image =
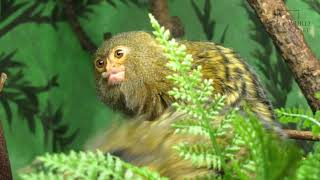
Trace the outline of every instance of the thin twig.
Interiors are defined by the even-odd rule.
[[[320,141],[320,136],[315,136],[311,133],[313,132],[307,131],[303,131],[287,129],[284,129],[284,132],[287,134],[288,138],[292,139],[301,140],[316,141]]]
[[[12,175],[11,171],[10,162],[8,156],[5,139],[1,124],[0,122],[0,179],[3,180],[12,180]],[[5,82],[7,78],[7,76],[5,73],[1,73],[0,78],[0,94],[2,90]]]

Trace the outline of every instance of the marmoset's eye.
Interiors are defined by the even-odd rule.
[[[120,49],[119,49],[115,51],[114,56],[119,59],[123,57],[124,53],[124,51]]]
[[[105,64],[105,62],[106,61],[100,59],[96,60],[96,67],[99,68],[103,68]]]

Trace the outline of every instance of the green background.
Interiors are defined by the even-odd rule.
[[[5,134],[12,168],[16,179],[16,170],[28,164],[37,156],[46,152],[76,150],[82,149],[87,141],[107,128],[109,122],[118,116],[102,104],[96,96],[92,62],[92,55],[83,49],[67,21],[63,19],[55,22],[55,26],[50,22],[40,23],[32,22],[20,23],[11,28],[7,33],[0,33],[0,63],[4,61],[4,56],[13,53],[11,59],[15,62],[23,63],[24,66],[0,67],[1,71],[10,72],[6,87],[3,94],[13,91],[20,93],[22,98],[27,96],[20,90],[9,84],[17,80],[9,78],[14,77],[20,70],[24,74],[19,76],[22,85],[28,84],[33,87],[44,87],[53,76],[57,75],[57,87],[48,88],[40,93],[31,92],[39,100],[38,109],[30,119],[19,113],[22,107],[28,107],[33,100],[22,102],[25,106],[19,106],[13,101],[9,101],[12,117],[11,124],[3,104],[0,105],[0,115]],[[241,0],[210,0],[211,9],[206,14],[214,25],[207,23],[207,27],[212,26],[213,40],[208,39],[203,28],[204,21],[199,20],[191,0],[169,0],[170,14],[180,18],[185,28],[185,34],[184,39],[193,40],[213,41],[235,50],[248,62],[257,73],[269,93],[269,97],[275,106],[298,107],[308,108],[304,98],[262,26],[248,6]],[[138,30],[151,31],[148,15],[149,10],[147,1],[115,1],[104,1],[87,5],[91,12],[83,10],[78,18],[83,28],[92,41],[99,47],[103,41],[103,33],[108,32],[115,33]],[[287,0],[286,3],[296,20],[303,24],[304,34],[309,45],[318,58],[320,55],[320,11],[313,10],[306,0]],[[4,5],[10,1],[14,4],[25,3],[19,9],[10,14],[7,18],[0,18],[0,32],[35,1],[15,1],[1,0],[1,13],[2,17],[9,8]],[[50,16],[57,2],[53,1],[39,1],[42,16]],[[47,106],[50,102],[52,112],[48,119],[59,119],[58,128],[52,123],[49,129],[43,128],[47,121],[40,116],[48,111]],[[67,137],[76,132],[75,137],[68,140],[60,148],[53,148],[53,137],[56,133],[62,137]],[[195,0],[197,6],[203,14],[205,0]],[[33,133],[28,123],[35,122],[35,129]],[[0,95],[2,101],[7,98],[3,95]],[[48,138],[43,137],[46,133],[50,134]],[[86,1],[77,1],[82,4]],[[224,41],[222,37],[225,31]]]

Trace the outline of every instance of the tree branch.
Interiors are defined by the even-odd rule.
[[[316,141],[320,141],[320,136],[314,136],[313,137],[312,132],[308,131],[301,131],[288,129],[284,129],[284,132],[287,134],[288,138],[292,139],[301,140]]]
[[[65,0],[65,4],[66,16],[69,23],[73,31],[76,35],[82,47],[86,50],[93,54],[96,51],[97,47],[91,40],[84,31],[81,26],[79,22],[75,13],[75,12],[72,0]]]
[[[167,0],[149,0],[150,8],[151,13],[152,13],[162,26],[163,26],[167,29],[169,29],[173,37],[180,37],[184,35],[184,28],[180,20],[177,16],[170,16],[169,13]]]
[[[10,163],[8,156],[5,139],[1,124],[0,122],[0,179],[7,180],[12,180],[12,177]],[[7,79],[7,77],[5,73],[1,73],[0,80],[0,94],[2,90],[6,79]]]
[[[289,13],[283,1],[284,0],[247,0],[251,7],[254,9],[260,20],[275,43],[280,50],[285,61],[292,72],[297,82],[308,102],[311,108],[314,112],[320,109],[320,100],[315,99],[315,93],[320,91],[320,63],[310,49],[306,43],[301,30],[294,22],[293,18]]]

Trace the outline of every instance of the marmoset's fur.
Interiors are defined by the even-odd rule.
[[[98,143],[98,149],[102,151],[119,157],[125,161],[141,167],[147,167],[151,170],[158,172],[163,176],[169,177],[171,179],[178,179],[202,177],[219,173],[214,169],[209,169],[206,167],[197,167],[189,160],[184,159],[180,156],[178,151],[173,147],[180,143],[199,144],[206,144],[210,145],[210,140],[208,137],[197,135],[199,136],[184,134],[178,134],[174,133],[174,128],[171,127],[172,124],[180,120],[184,120],[187,115],[180,112],[166,111],[154,121],[146,121],[142,119],[135,119],[131,121],[118,123],[117,121],[110,128],[108,132],[102,136]],[[225,137],[218,139],[218,143],[223,144],[230,142],[230,138],[232,138],[233,131],[231,128],[228,137]],[[238,153],[241,158],[246,157],[243,153],[245,149]],[[220,119],[215,119],[216,125],[221,123]],[[89,150],[95,150],[90,148]]]
[[[163,175],[173,178],[180,178],[190,175],[207,173],[211,170],[192,167],[191,163],[181,159],[171,146],[188,139],[190,143],[201,141],[201,137],[192,137],[173,134],[173,130],[170,127],[171,122],[179,119],[179,113],[170,111],[170,105],[173,103],[174,99],[168,95],[168,91],[172,89],[172,83],[165,77],[172,73],[165,65],[167,61],[162,49],[153,36],[145,32],[129,32],[120,34],[106,41],[103,45],[97,52],[94,62],[96,71],[96,79],[98,92],[103,102],[113,109],[121,112],[135,120],[123,125],[115,127],[109,132],[108,137],[99,148],[106,152],[110,152],[129,162],[138,165],[147,166],[158,171]],[[274,119],[273,115],[272,108],[257,78],[244,61],[233,51],[213,43],[207,42],[177,41],[186,46],[187,53],[192,55],[194,62],[194,67],[201,65],[204,79],[213,79],[214,93],[219,93],[226,96],[225,102],[227,107],[239,106],[242,101],[250,106],[252,111],[261,119],[270,122]]]
[[[173,98],[168,95],[168,91],[172,88],[171,82],[165,77],[172,72],[165,66],[167,61],[160,46],[157,43],[153,36],[145,32],[130,32],[120,34],[106,41],[102,47],[97,51],[95,60],[97,88],[102,101],[114,109],[124,113],[130,116],[143,116],[145,120],[153,120],[161,115],[173,102]],[[272,109],[261,86],[256,77],[245,62],[232,50],[209,42],[178,41],[187,47],[187,53],[192,55],[195,66],[202,65],[203,78],[213,80],[214,92],[226,95],[226,106],[237,106],[241,101],[245,101],[260,118],[267,120],[272,120],[273,116]]]

